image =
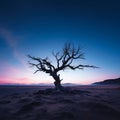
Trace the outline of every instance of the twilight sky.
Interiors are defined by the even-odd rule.
[[[72,41],[76,46],[79,45],[83,48],[82,49],[85,54],[85,60],[76,61],[76,65],[78,63],[95,65],[101,68],[95,69],[87,68],[83,70],[77,70],[73,71],[71,70],[67,70],[61,73],[61,78],[63,78],[63,82],[69,82],[74,83],[87,84],[106,79],[120,77],[120,0],[0,0],[0,84],[16,83],[20,84],[43,83],[49,83],[53,82],[53,78],[46,74],[41,72],[34,74],[33,73],[35,69],[29,67],[27,61],[30,61],[25,55],[30,54],[34,56],[44,57],[48,56],[55,64],[55,61],[51,54],[52,51],[60,51],[66,41]]]

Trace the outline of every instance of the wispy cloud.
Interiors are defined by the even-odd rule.
[[[23,67],[26,67],[26,63],[25,56],[23,53],[19,51],[19,48],[18,41],[20,41],[19,37],[15,35],[10,31],[2,28],[0,28],[0,34],[4,39],[7,43],[8,45],[12,50],[14,57],[23,65],[25,66]]]
[[[4,29],[0,28],[0,35],[5,41],[12,50],[13,55],[20,64],[16,65],[12,62],[11,64],[8,60],[4,60],[0,68],[1,73],[0,74],[0,84],[5,83],[16,83],[20,84],[19,83],[23,84],[32,83],[32,77],[30,78],[32,72],[29,70],[26,58],[24,54],[19,50],[19,43],[20,39],[19,36],[14,35],[11,31]]]

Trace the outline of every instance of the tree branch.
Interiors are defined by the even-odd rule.
[[[75,48],[73,44],[69,43],[66,43],[63,49],[62,48],[62,52],[52,53],[56,60],[57,64],[57,66],[53,65],[52,63],[47,57],[44,59],[37,57],[33,57],[30,55],[28,55],[29,58],[38,62],[37,64],[29,62],[29,64],[37,68],[37,70],[33,73],[37,73],[38,71],[42,71],[50,74],[51,76],[54,73],[56,73],[62,70],[64,70],[68,68],[73,69],[71,70],[79,69],[83,69],[87,67],[92,68],[98,68],[98,67],[90,65],[82,65],[80,64],[76,66],[72,65],[73,62],[78,59],[85,59],[84,57],[84,53],[82,52],[80,47],[76,48]]]
[[[80,69],[84,69],[85,67],[94,68],[98,68],[98,67],[90,65],[81,65],[75,66],[67,65],[66,67],[73,69],[71,70]]]

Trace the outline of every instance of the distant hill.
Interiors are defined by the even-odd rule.
[[[77,86],[81,84],[69,83],[64,83],[61,85],[66,86]]]
[[[120,78],[115,78],[117,79],[108,79],[100,82],[96,82],[91,85],[120,85]]]

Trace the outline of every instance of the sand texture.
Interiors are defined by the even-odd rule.
[[[0,88],[1,91],[2,89],[2,92],[6,91],[5,93],[8,91],[9,94],[2,94],[0,97],[0,120],[120,120],[120,88],[119,86],[115,87],[110,86],[105,87],[99,86],[80,86],[76,87],[71,87],[69,88],[73,91],[72,92],[64,93],[56,93],[48,92],[50,91],[44,92],[43,87],[35,87],[28,87],[30,88],[20,87],[13,87],[9,88],[9,87]],[[11,92],[14,88],[14,93],[9,93],[10,90]],[[23,92],[18,92],[18,91],[22,91]]]

